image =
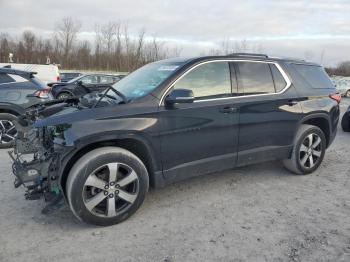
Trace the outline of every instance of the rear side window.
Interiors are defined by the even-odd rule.
[[[270,65],[271,71],[272,73],[275,86],[276,92],[280,92],[281,91],[285,88],[287,84],[284,78],[281,73],[276,66],[277,65],[271,64]]]
[[[274,84],[269,65],[267,63],[253,62],[235,62],[236,66],[236,71],[239,88],[239,92],[242,94],[247,95],[262,94],[275,93],[275,89]]]
[[[100,76],[100,83],[109,84],[114,82],[113,77],[111,76]]]
[[[15,80],[6,74],[2,73],[0,73],[0,84],[8,83],[13,82],[15,82]]]
[[[81,80],[83,84],[97,84],[99,83],[98,78],[98,77],[94,75],[89,75],[91,76],[86,76],[80,79]]]
[[[294,68],[310,86],[313,88],[320,89],[318,88],[326,89],[330,89],[334,88],[334,86],[327,74],[323,68],[324,67],[317,66],[298,64],[291,64]]]

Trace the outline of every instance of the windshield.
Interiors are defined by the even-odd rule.
[[[148,64],[135,71],[129,75],[125,77],[118,82],[113,85],[113,87],[120,92],[129,100],[131,100],[142,97],[148,94],[158,87],[158,86],[178,69],[184,63],[174,62],[158,62],[154,63]],[[107,94],[115,96],[115,94],[111,89]]]

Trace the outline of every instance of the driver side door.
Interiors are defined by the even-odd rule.
[[[174,181],[197,175],[234,167],[236,162],[237,154],[238,132],[239,112],[235,105],[235,100],[232,93],[237,93],[237,86],[234,74],[230,73],[230,63],[222,61],[214,61],[196,66],[191,69],[175,82],[170,91],[176,89],[189,89],[194,93],[195,99],[193,103],[179,103],[172,106],[168,106],[164,103],[160,106],[159,113],[159,117],[161,129],[160,136],[163,171],[165,178],[169,181]]]

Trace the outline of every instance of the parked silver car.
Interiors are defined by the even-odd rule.
[[[337,91],[343,96],[346,97],[350,97],[350,77],[335,76],[333,77],[332,78],[333,82],[336,86]]]

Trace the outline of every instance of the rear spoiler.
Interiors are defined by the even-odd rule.
[[[10,64],[1,68],[0,69],[0,73],[3,73],[17,75],[21,76],[27,79],[35,78],[34,77],[34,75],[38,73],[37,72],[25,71],[16,69],[12,69]]]

